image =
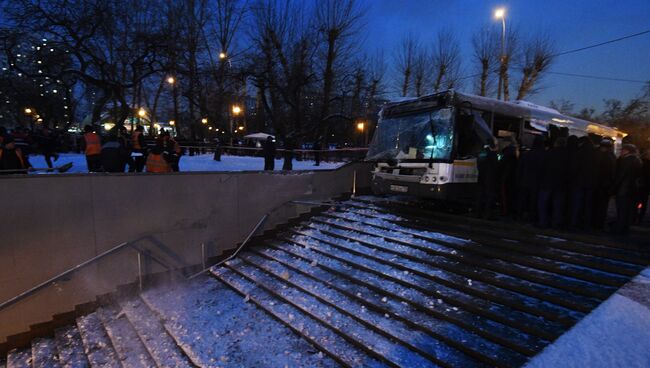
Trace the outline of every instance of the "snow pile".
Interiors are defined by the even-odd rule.
[[[203,155],[189,156],[182,156],[180,162],[180,169],[182,172],[221,171],[254,171],[263,170],[264,166],[264,157],[238,156],[232,156],[224,155],[221,157],[222,161],[214,161],[212,153]],[[53,165],[57,167],[72,161],[73,166],[67,173],[87,173],[87,166],[84,154],[65,153],[60,155],[59,159]],[[321,162],[319,166],[315,166],[315,161],[301,161],[293,160],[293,170],[322,170],[335,169],[346,163],[343,162]],[[43,156],[39,155],[34,155],[29,157],[30,162],[34,168],[43,168],[47,167]],[[283,159],[275,159],[275,170],[282,170]]]
[[[527,368],[559,367],[588,367],[592,368],[627,367],[650,367],[650,306],[642,304],[618,293],[610,298],[528,363]],[[647,268],[642,274],[636,278],[633,282],[646,285],[650,284],[650,272]]]

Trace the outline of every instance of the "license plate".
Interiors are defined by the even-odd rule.
[[[394,185],[390,185],[390,189],[391,191],[404,193],[408,192],[408,187],[406,186]]]

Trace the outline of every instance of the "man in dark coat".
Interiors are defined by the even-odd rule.
[[[59,159],[58,158],[57,150],[58,142],[56,136],[53,135],[51,131],[48,127],[43,127],[40,134],[37,138],[37,140],[40,150],[43,155],[47,165],[49,168],[53,168],[52,157],[55,161]]]
[[[112,133],[108,138],[108,141],[102,146],[101,153],[101,163],[105,172],[124,172],[128,156],[128,151],[122,146],[116,133]]]
[[[578,148],[571,158],[570,167],[571,176],[569,201],[570,209],[570,218],[569,226],[574,229],[582,226],[586,229],[592,228],[593,220],[593,216],[595,205],[596,190],[599,170],[597,157],[598,153],[593,145],[592,141],[587,137],[580,137],[578,143]]]
[[[0,149],[0,174],[26,174],[31,165],[28,160],[27,156],[23,154],[21,148],[16,147],[16,146],[13,136],[5,136],[3,139],[3,145]]]
[[[517,143],[513,136],[509,143],[502,151],[502,157],[499,163],[501,199],[501,206],[502,214],[506,216],[513,215],[515,214],[517,194],[516,189],[517,168],[518,152]]]
[[[604,139],[600,142],[597,157],[597,164],[598,170],[595,189],[594,225],[595,229],[605,230],[607,216],[616,166],[616,158],[614,153],[613,142],[609,139]]]
[[[487,219],[493,219],[493,209],[498,195],[499,187],[499,172],[497,150],[496,146],[494,142],[489,142],[479,154],[477,161],[479,192],[479,197],[477,203],[477,215]]]
[[[623,235],[627,233],[629,227],[633,221],[638,193],[638,188],[641,176],[642,166],[641,160],[637,156],[638,152],[635,145],[629,144],[624,144],[621,150],[620,156],[617,162],[616,172],[613,187],[613,193],[615,197],[617,217],[614,229],[615,233]]]
[[[569,173],[569,168],[568,159],[569,155],[566,147],[567,141],[565,137],[558,137],[555,141],[553,148],[546,152],[541,169],[540,191],[538,197],[538,223],[540,227],[547,227],[550,225],[555,228],[561,228],[565,212],[565,206]]]
[[[274,163],[276,152],[276,148],[274,139],[272,136],[268,136],[263,146],[264,159],[265,161],[264,170],[269,170],[274,171]]]
[[[544,161],[545,149],[544,136],[535,136],[531,150],[523,153],[518,163],[517,183],[518,187],[518,198],[517,215],[519,219],[526,219],[535,222],[537,217],[537,206],[539,186],[539,181],[541,177],[540,170]]]
[[[291,136],[286,136],[284,143],[284,151],[283,158],[284,158],[282,170],[293,170],[293,164],[294,150],[296,146],[295,139]]]

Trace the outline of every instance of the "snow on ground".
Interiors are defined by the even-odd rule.
[[[650,367],[650,303],[629,296],[625,289],[630,286],[626,285],[619,293],[615,294],[571,329],[529,362],[526,368],[571,367],[609,368],[614,367]],[[638,288],[643,288],[646,295],[650,290],[650,269],[647,269],[632,282]]]
[[[264,161],[263,157],[240,156],[234,156],[222,155],[222,161],[214,161],[212,153],[203,155],[189,156],[182,156],[180,162],[180,170],[185,172],[214,171],[252,171],[263,170],[264,166]],[[87,166],[84,154],[69,153],[65,153],[60,155],[59,159],[53,165],[57,167],[72,161],[73,166],[67,173],[87,173]],[[345,162],[321,162],[319,166],[314,166],[315,161],[301,161],[293,160],[293,170],[320,170],[335,169],[343,165]],[[43,156],[39,155],[34,155],[29,157],[30,162],[34,168],[43,168],[47,167]],[[282,170],[283,159],[275,159],[275,170]]]

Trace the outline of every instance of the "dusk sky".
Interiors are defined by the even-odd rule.
[[[421,42],[431,44],[435,37],[437,30],[444,27],[453,29],[461,40],[464,57],[464,75],[475,74],[475,69],[468,62],[472,52],[471,43],[472,34],[482,27],[501,27],[500,22],[493,18],[494,9],[502,6],[507,9],[507,26],[517,25],[523,32],[545,31],[552,37],[559,52],[587,46],[643,31],[650,30],[650,0],[513,0],[509,1],[455,0],[373,0],[368,2],[368,29],[365,44],[368,49],[383,48],[386,55],[396,48],[404,34],[409,32],[419,35]],[[613,78],[640,80],[650,80],[650,33],[630,39],[581,52],[559,57],[550,70],[556,72],[582,74]],[[544,90],[528,100],[545,105],[552,99],[564,98],[576,102],[576,110],[586,106],[592,106],[600,110],[604,98],[617,98],[625,100],[638,94],[644,85],[640,83],[618,82],[553,75],[547,75],[542,82]]]

